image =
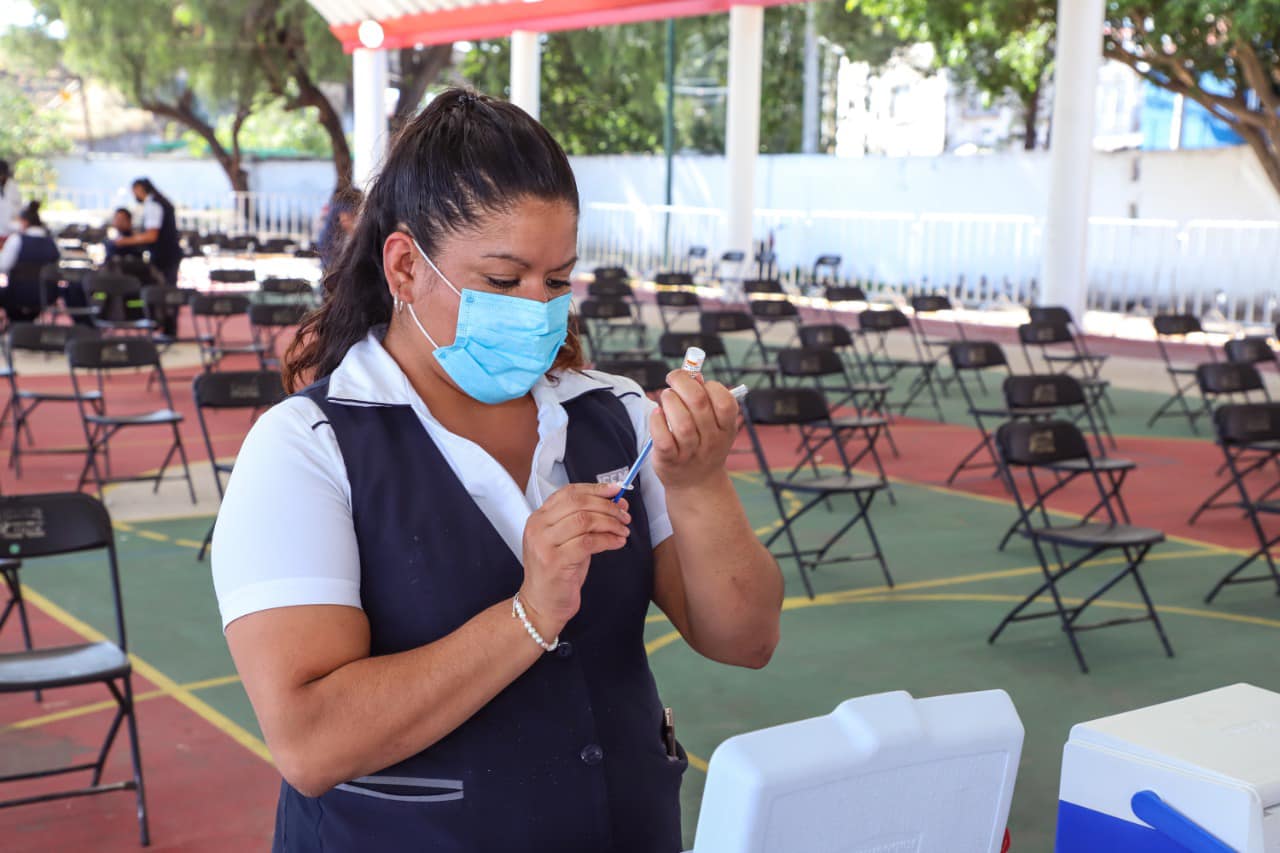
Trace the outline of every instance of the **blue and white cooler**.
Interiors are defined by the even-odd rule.
[[[1073,726],[1064,751],[1058,814],[1056,850],[1060,853],[1188,853],[1280,853],[1280,694],[1247,684],[1238,684]]]

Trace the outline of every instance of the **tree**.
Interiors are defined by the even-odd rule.
[[[665,22],[650,22],[548,34],[542,47],[542,121],[571,154],[601,154],[660,151],[666,98],[662,50],[665,40]],[[676,149],[704,152],[723,152],[728,56],[728,18],[724,15],[677,19]],[[798,6],[766,9],[760,150],[772,153],[800,150],[803,80],[804,10]],[[829,43],[853,57],[880,64],[899,41],[890,29],[844,7],[844,0],[818,0],[820,30]],[[476,43],[462,64],[462,76],[490,95],[506,95],[509,77],[509,47],[506,39]]]
[[[240,129],[250,112],[260,83],[254,66],[227,60],[227,41],[234,43],[237,37],[196,18],[191,7],[162,0],[60,0],[38,4],[35,26],[8,34],[6,46],[51,63],[54,59],[75,74],[99,79],[123,92],[136,106],[187,127],[202,139],[236,191],[249,189],[238,141]],[[219,140],[206,102],[220,100],[231,117],[229,133]],[[66,27],[65,39],[50,39],[47,26],[60,19]]]
[[[957,84],[973,86],[990,100],[1014,97],[1021,108],[1023,145],[1028,150],[1034,150],[1038,143],[1037,129],[1045,87],[1051,77],[1056,14],[1055,0],[849,0],[849,7],[889,22],[905,40],[932,43],[937,66],[947,69]]]
[[[446,44],[400,49],[396,55],[396,72],[393,79],[398,95],[396,109],[390,121],[390,129],[393,134],[416,114],[428,90],[452,63],[454,44]]]
[[[1175,3],[1110,2],[1108,1],[1102,51],[1106,57],[1124,63],[1151,82],[1194,101],[1231,127],[1251,148],[1276,192],[1280,190],[1280,0],[1187,0]]]
[[[0,124],[0,155],[9,160],[18,181],[25,184],[44,183],[48,176],[42,161],[48,157],[68,151],[70,146],[54,118],[38,109],[12,78],[0,74],[0,114],[5,118]]]

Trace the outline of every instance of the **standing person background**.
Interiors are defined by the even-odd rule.
[[[314,242],[323,269],[328,269],[334,262],[344,241],[353,231],[359,207],[363,199],[363,192],[353,187],[348,186],[335,191],[328,204]]]
[[[316,381],[257,420],[242,448],[216,524],[212,572],[229,647],[283,780],[276,822],[276,851],[508,851],[512,853],[673,853],[680,850],[679,784],[687,762],[673,735],[664,738],[662,706],[644,650],[644,623],[655,603],[694,650],[713,660],[747,667],[765,666],[778,642],[783,581],[776,563],[755,536],[724,466],[737,429],[738,406],[725,387],[673,371],[659,409],[632,381],[584,369],[579,340],[568,331],[570,277],[575,260],[579,197],[568,159],[544,128],[514,105],[459,90],[443,92],[398,134],[333,267],[326,274],[327,301],[305,322],[286,357],[286,382]],[[651,434],[655,450],[634,491],[614,504],[618,481]]]
[[[7,237],[14,232],[17,219],[23,207],[21,192],[13,175],[8,161],[0,158],[0,246],[4,243]]]
[[[141,230],[129,236],[118,238],[114,243],[116,253],[134,247],[147,250],[150,256],[150,263],[158,269],[167,287],[177,287],[179,270],[183,255],[174,206],[164,195],[160,193],[148,178],[137,178],[131,186],[136,200],[142,203]],[[176,335],[177,316],[165,318],[162,329],[166,335]]]
[[[42,310],[40,270],[45,264],[56,263],[60,257],[60,250],[39,216],[40,201],[33,200],[17,215],[19,230],[8,237],[0,251],[0,273],[7,274],[8,280],[0,299],[10,322],[27,322],[37,318]]]

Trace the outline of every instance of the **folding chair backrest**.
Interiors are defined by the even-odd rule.
[[[163,283],[163,276],[155,266],[148,262],[135,256],[117,256],[104,265],[104,270],[108,270],[135,278],[142,285]]]
[[[272,328],[284,328],[298,325],[310,310],[307,306],[296,304],[252,304],[248,311],[250,323],[254,326]]]
[[[9,351],[21,351],[51,353],[64,353],[70,340],[90,340],[100,337],[96,329],[79,325],[61,325],[26,323],[15,323],[10,326],[7,342]]]
[[[996,443],[1005,464],[1020,466],[1043,466],[1076,459],[1088,459],[1090,455],[1087,442],[1082,432],[1072,422],[1055,420],[1038,422],[1020,421],[1006,423],[999,427],[996,433]]]
[[[783,294],[784,290],[780,281],[776,279],[768,279],[759,278],[744,280],[742,284],[744,292],[749,295],[754,294]]]
[[[794,377],[818,377],[844,374],[844,364],[834,350],[825,348],[812,349],[800,348],[791,348],[778,351],[778,363],[781,374]]]
[[[1031,374],[1007,376],[1002,386],[1006,407],[1011,410],[1034,408],[1050,408],[1085,405],[1086,399],[1081,384],[1075,377],[1064,374]]]
[[[616,299],[621,298],[631,298],[634,294],[630,284],[625,278],[598,278],[587,285],[587,292],[589,296],[595,298],[599,297]]]
[[[1196,378],[1199,389],[1203,395],[1214,395],[1234,393],[1246,393],[1266,390],[1260,373],[1254,364],[1242,362],[1219,362],[1197,365],[1196,370]]]
[[[1249,336],[1242,338],[1230,340],[1225,343],[1225,350],[1228,361],[1235,363],[1248,364],[1257,364],[1275,361],[1277,357],[1265,336]]]
[[[106,370],[145,367],[159,367],[160,363],[157,347],[152,341],[143,338],[132,337],[128,338],[92,339],[73,340],[67,344],[66,350],[70,366],[74,369]]]
[[[242,284],[256,281],[256,272],[251,269],[216,269],[209,272],[209,282]]]
[[[598,371],[628,378],[635,382],[648,394],[667,388],[666,378],[671,369],[667,363],[656,359],[644,359],[632,360],[606,360],[598,362],[595,366]]]
[[[688,308],[700,306],[700,300],[695,292],[676,290],[668,290],[666,291],[656,291],[655,296],[656,302],[659,306],[673,308]]]
[[[836,280],[839,276],[839,270],[843,258],[837,254],[824,254],[817,258],[813,267],[812,278],[813,282],[822,282],[826,280]],[[828,271],[828,275],[824,276],[822,271]]]
[[[205,373],[197,375],[193,382],[193,394],[197,407],[215,409],[249,408],[254,409],[269,407],[283,400],[287,395],[279,372],[272,370],[254,371],[233,371]]]
[[[743,311],[721,310],[719,311],[706,311],[701,314],[700,321],[700,331],[706,334],[724,334],[752,330],[756,327],[751,314]]]
[[[90,495],[79,493],[44,493],[0,497],[0,555],[6,558],[23,559],[52,556],[113,547],[114,541],[110,517],[102,503]]]
[[[658,349],[659,353],[663,358],[674,359],[683,359],[686,352],[690,347],[697,347],[702,349],[709,358],[726,355],[726,349],[723,339],[717,334],[710,334],[699,332],[669,332],[664,334],[659,338]]]
[[[751,314],[755,317],[767,320],[775,320],[798,317],[799,313],[797,307],[789,301],[784,299],[754,299],[749,302]]]
[[[655,275],[654,280],[655,284],[659,286],[684,287],[689,287],[694,285],[694,275],[682,272],[663,272]]]
[[[910,328],[909,321],[903,312],[897,309],[892,309],[864,311],[858,315],[859,326],[864,331],[885,333],[893,330]]]
[[[593,272],[596,281],[613,280],[626,282],[629,281],[629,276],[625,267],[615,266],[603,266],[595,268]]]
[[[930,313],[947,310],[952,310],[952,302],[947,296],[941,295],[925,295],[923,296],[916,296],[911,299],[913,311],[917,314]]]
[[[1280,403],[1264,403],[1262,404],[1233,404],[1220,407],[1214,412],[1215,427],[1220,441],[1227,445],[1245,445],[1263,442],[1280,442]]]
[[[91,298],[107,302],[137,298],[141,296],[142,282],[137,278],[128,274],[99,270],[89,277],[86,283],[88,294]]]
[[[1003,349],[999,344],[991,341],[964,341],[952,343],[948,347],[948,352],[954,371],[971,370],[982,370],[995,367],[1008,367],[1008,361]]]
[[[762,425],[796,425],[829,420],[829,412],[825,398],[821,391],[811,388],[767,388],[753,391],[747,398],[745,410],[750,421]]]
[[[577,312],[583,319],[605,320],[631,317],[631,307],[621,300],[614,298],[590,298],[578,303]]]
[[[1071,313],[1067,308],[1059,306],[1030,307],[1028,314],[1032,323],[1046,323],[1064,326],[1070,328],[1075,324]]]
[[[808,349],[839,349],[853,346],[853,337],[848,328],[839,324],[814,324],[801,326],[799,330],[799,340],[802,347]]]
[[[1068,325],[1056,322],[1034,321],[1018,326],[1019,340],[1024,344],[1037,345],[1047,345],[1073,342],[1074,338]]]
[[[838,286],[829,286],[825,289],[824,297],[827,301],[832,303],[847,302],[866,302],[867,298],[865,292],[861,287],[850,285],[842,285]]]
[[[1169,315],[1157,315],[1152,321],[1157,335],[1162,337],[1183,336],[1194,333],[1202,333],[1203,329],[1199,320],[1194,314],[1171,314]]]
[[[261,291],[264,293],[280,295],[303,295],[310,296],[313,292],[313,285],[305,279],[276,277],[265,278],[261,283]]]
[[[192,313],[197,316],[208,317],[228,317],[247,313],[251,302],[248,297],[241,294],[210,294],[198,293],[191,300]]]
[[[267,239],[257,244],[256,248],[258,252],[270,254],[281,254],[289,252],[297,245],[296,241],[288,238],[278,238],[273,238]]]

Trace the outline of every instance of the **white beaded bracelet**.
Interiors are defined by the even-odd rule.
[[[512,616],[519,619],[530,636],[545,652],[552,652],[560,645],[558,636],[548,644],[529,619],[517,593],[513,598],[512,605]]]

